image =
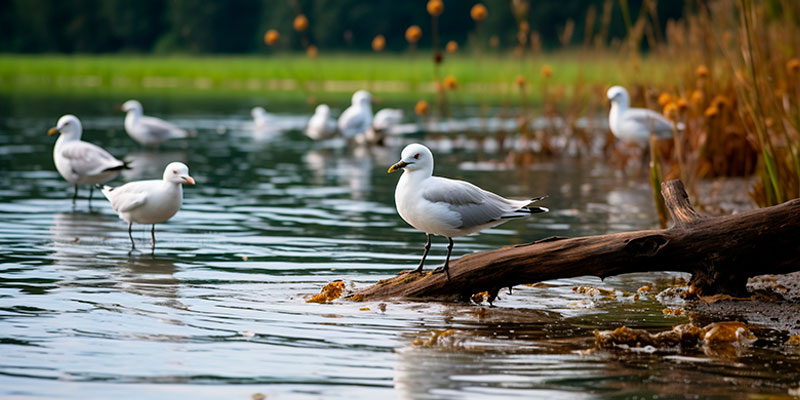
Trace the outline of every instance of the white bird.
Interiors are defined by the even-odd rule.
[[[373,117],[371,103],[371,94],[364,90],[359,90],[354,93],[351,100],[351,104],[340,116],[338,120],[338,129],[346,139],[355,139],[359,136],[365,135],[372,126]]]
[[[113,156],[102,148],[89,142],[81,141],[82,131],[82,125],[79,119],[73,115],[64,115],[58,121],[56,126],[48,130],[48,135],[61,133],[54,146],[53,156],[56,168],[63,178],[75,186],[73,198],[74,205],[78,194],[78,184],[90,184],[89,202],[91,202],[94,185],[104,183],[116,177],[122,169],[127,168],[127,164]]]
[[[365,138],[367,142],[375,144],[381,143],[390,129],[401,122],[403,117],[403,111],[399,109],[384,108],[378,111],[373,118],[372,126],[368,129],[365,135]]]
[[[625,142],[633,142],[648,147],[651,132],[661,139],[670,138],[673,133],[673,123],[656,111],[642,108],[630,108],[630,99],[627,90],[620,86],[613,86],[607,92],[607,96],[611,103],[609,118],[609,127],[614,136]]]
[[[399,169],[405,170],[397,183],[395,194],[396,207],[401,218],[415,228],[426,233],[427,239],[422,258],[415,272],[421,272],[430,247],[432,234],[447,237],[449,241],[447,256],[444,265],[433,272],[446,272],[449,280],[449,260],[453,245],[453,237],[465,236],[503,223],[509,220],[528,216],[535,213],[547,212],[548,208],[531,206],[542,197],[525,200],[510,200],[480,188],[468,182],[433,176],[433,155],[428,148],[420,144],[410,144],[403,149],[400,160],[389,168],[389,173]]]
[[[251,115],[254,121],[254,127],[257,129],[261,129],[267,127],[269,120],[273,117],[262,107],[258,106],[251,109]]]
[[[398,124],[402,121],[403,117],[403,111],[400,109],[385,108],[376,112],[375,117],[374,115],[372,126],[377,131],[385,131]]]
[[[136,100],[129,100],[122,104],[121,110],[127,113],[124,122],[125,129],[129,136],[141,144],[147,146],[156,146],[169,139],[178,138],[184,138],[189,136],[189,132],[161,119],[143,115],[143,109],[141,103]]]
[[[305,130],[305,134],[310,138],[314,140],[318,140],[327,139],[334,136],[337,130],[336,122],[330,118],[330,109],[328,105],[324,104],[321,104],[316,107],[314,114],[310,119]]]
[[[129,223],[128,233],[133,249],[135,245],[132,236],[132,223],[152,224],[151,235],[152,247],[155,247],[155,224],[164,222],[176,214],[183,202],[182,185],[186,183],[195,184],[194,180],[188,173],[188,168],[185,164],[178,162],[173,162],[166,166],[162,180],[147,180],[130,182],[117,188],[107,186],[101,191],[110,202],[114,211],[124,220]]]

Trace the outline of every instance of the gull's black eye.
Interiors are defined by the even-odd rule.
[[[413,158],[418,159],[419,159],[420,155],[421,154],[417,153],[413,156]]]
[[[179,172],[177,170],[173,170],[173,173],[176,174]]]

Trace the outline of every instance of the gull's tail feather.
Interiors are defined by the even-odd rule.
[[[98,184],[97,187],[101,188],[101,191],[107,199],[111,200],[111,195],[112,191],[117,188],[111,186]]]
[[[549,209],[545,207],[527,207],[524,209],[527,209],[531,214],[540,213],[549,212]]]
[[[131,169],[130,163],[131,165],[132,161],[129,161],[125,160],[127,161],[122,161],[122,164],[114,167],[107,168],[102,172],[113,171],[119,171],[125,169]]]
[[[511,219],[525,217],[532,214],[548,212],[550,209],[543,207],[538,207],[523,206],[523,207],[508,213],[502,215],[499,219]]]
[[[545,195],[545,196],[536,197],[536,198],[529,199],[527,204],[524,206],[522,207],[527,208],[531,208],[531,205],[534,203],[544,199],[548,197],[548,196]]]

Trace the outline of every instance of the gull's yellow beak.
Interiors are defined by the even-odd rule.
[[[407,163],[403,161],[399,161],[391,166],[388,170],[387,173],[391,173],[397,170],[404,168],[407,164]]]
[[[53,127],[49,129],[47,133],[48,135],[49,136],[53,135],[60,132],[59,131],[56,127],[55,127]]]

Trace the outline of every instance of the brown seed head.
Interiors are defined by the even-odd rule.
[[[493,48],[495,48],[499,47],[500,43],[499,36],[495,35],[492,35],[489,40],[489,46]]]
[[[681,112],[685,111],[688,107],[688,102],[685,98],[681,97],[676,100],[676,102],[675,102],[680,112]]]
[[[410,43],[415,43],[420,40],[422,36],[422,32],[420,27],[416,25],[412,25],[406,30],[405,35],[406,40]]]
[[[385,47],[386,43],[385,37],[384,36],[379,34],[379,35],[375,36],[372,42],[372,47],[374,51],[378,52],[382,51]]]
[[[470,11],[470,15],[473,20],[477,22],[484,20],[488,15],[488,10],[483,4],[479,3],[473,6]]]
[[[444,87],[450,90],[454,90],[457,89],[458,84],[456,80],[453,76],[449,75],[444,78]]]
[[[296,31],[301,32],[305,31],[308,28],[309,22],[306,16],[302,14],[298,14],[295,18],[293,22],[293,26]]]
[[[553,72],[552,68],[548,65],[544,65],[541,70],[541,76],[544,78],[549,78],[552,76]]]
[[[703,79],[707,78],[709,74],[709,72],[708,68],[704,65],[701,65],[697,67],[695,72],[697,77]]]
[[[420,116],[424,116],[427,115],[429,107],[428,102],[424,100],[419,100],[415,105],[414,109],[416,114]]]
[[[672,101],[672,96],[668,93],[664,92],[659,95],[658,100],[657,100],[659,105],[663,107],[665,106]]]
[[[456,41],[450,40],[452,41],[448,41],[445,47],[445,50],[449,53],[455,53],[458,49],[458,44]]]
[[[800,70],[800,59],[796,58],[792,58],[794,59],[791,59],[786,63],[787,71],[792,74],[797,74]]]
[[[267,45],[272,46],[279,40],[280,36],[279,32],[274,29],[270,29],[265,33],[264,37],[264,41]]]
[[[726,97],[722,95],[717,95],[712,101],[712,106],[714,106],[721,110],[731,106],[731,100]]]
[[[306,49],[306,53],[308,57],[312,58],[316,58],[318,54],[318,50],[316,46],[312,45],[309,45]]]
[[[679,112],[678,105],[674,102],[669,102],[664,105],[663,111],[663,115],[667,118],[674,121],[678,119],[678,110]]]
[[[427,4],[427,10],[429,14],[435,17],[441,15],[444,9],[443,1],[439,0],[430,0]]]
[[[526,81],[525,77],[522,75],[517,75],[515,79],[515,84],[520,88],[524,88]]]
[[[699,90],[694,90],[690,96],[690,100],[693,104],[698,105],[699,105],[703,102],[704,98],[703,92]]]
[[[709,106],[705,111],[704,114],[706,118],[711,119],[716,118],[719,114],[719,110],[716,106],[712,105],[713,106]]]

